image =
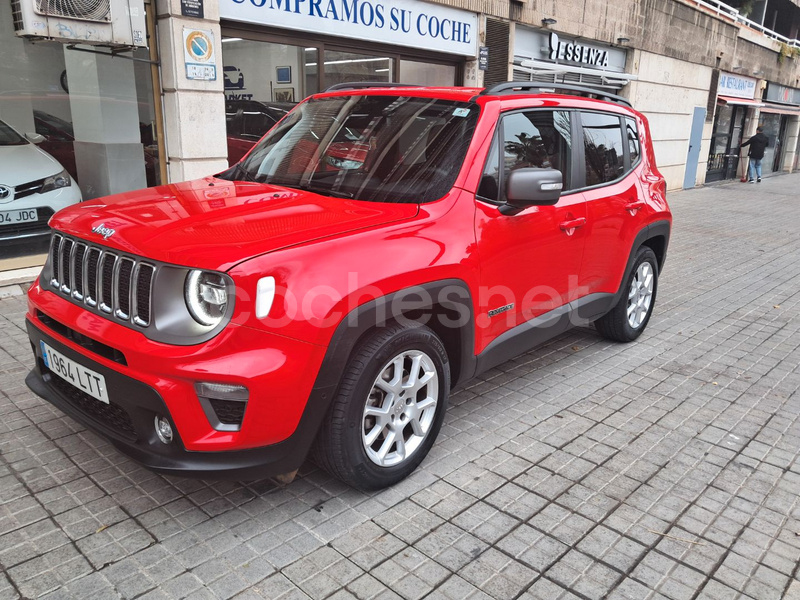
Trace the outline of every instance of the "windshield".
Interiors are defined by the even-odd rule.
[[[219,176],[226,179],[260,182],[307,190],[325,195],[379,202],[414,203],[430,202],[445,195],[454,182],[473,134],[479,110],[475,104],[437,99],[394,96],[354,95],[311,100],[299,106],[264,137],[244,160]]]
[[[8,125],[1,121],[0,122],[0,146],[5,146],[24,145],[29,142]]]

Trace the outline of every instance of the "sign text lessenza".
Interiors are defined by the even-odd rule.
[[[301,30],[328,33],[333,35],[393,43],[406,46],[423,47],[457,54],[474,56],[476,48],[477,16],[473,13],[412,0],[399,1],[383,0],[220,0],[221,17],[241,21],[258,23]]]

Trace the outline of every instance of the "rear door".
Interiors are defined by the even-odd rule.
[[[493,144],[488,156],[477,195],[476,234],[481,264],[481,286],[477,319],[482,346],[510,329],[569,302],[576,290],[585,240],[586,213],[582,194],[573,192],[575,113],[571,111],[546,109],[516,111],[504,114],[498,126]],[[516,168],[553,168],[561,171],[564,178],[564,192],[555,206],[531,206],[513,215],[501,213],[499,209],[505,202],[504,186],[509,173]]]
[[[581,142],[584,156],[585,187],[583,194],[586,200],[587,221],[586,230],[586,246],[582,261],[580,281],[581,294],[615,294],[621,282],[634,238],[643,225],[643,216],[647,208],[636,173],[641,167],[639,140],[636,122],[633,118],[609,113],[580,111]]]

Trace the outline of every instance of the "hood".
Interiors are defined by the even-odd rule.
[[[310,241],[411,218],[418,213],[418,204],[388,204],[333,198],[277,186],[246,182],[234,182],[210,177],[204,179],[124,193],[81,203],[58,212],[49,223],[55,229],[82,239],[136,255],[183,266],[225,271],[242,261],[268,252]]]
[[[28,143],[23,145],[0,146],[0,184],[13,187],[57,174],[63,170],[62,166],[52,157],[32,144]]]

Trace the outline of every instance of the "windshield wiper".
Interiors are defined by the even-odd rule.
[[[242,165],[242,163],[237,163],[234,168],[234,178],[238,178],[238,174],[242,175],[244,180],[249,182],[260,183],[257,178],[253,175],[246,169]]]
[[[309,183],[303,184],[291,184],[272,180],[269,183],[283,187],[294,189],[340,198],[353,199],[354,197],[353,193],[338,190],[334,190],[326,187],[313,185]]]
[[[334,197],[351,199],[354,198],[354,194],[349,192],[327,188],[320,186],[315,186],[310,184],[310,183],[300,187],[300,189],[323,195],[333,196]]]

